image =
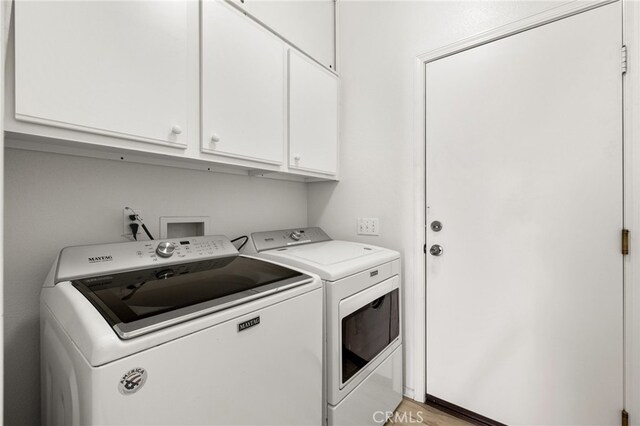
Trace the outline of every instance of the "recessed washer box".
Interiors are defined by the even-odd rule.
[[[160,239],[175,238],[209,235],[210,221],[210,217],[206,216],[167,216],[163,217],[160,217]]]

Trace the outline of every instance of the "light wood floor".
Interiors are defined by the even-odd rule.
[[[462,420],[458,419],[436,409],[405,398],[397,409],[393,418],[388,421],[385,426],[421,426],[425,425],[430,426],[470,426],[471,424]]]

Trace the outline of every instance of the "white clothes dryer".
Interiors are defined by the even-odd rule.
[[[333,240],[321,229],[316,227],[252,233],[246,250],[262,258],[319,275],[323,279],[325,298],[325,381],[326,417],[328,425],[367,425],[382,424],[401,402],[403,386],[401,311],[401,272],[399,252],[367,244]]]

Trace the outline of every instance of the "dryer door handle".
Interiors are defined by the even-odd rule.
[[[352,313],[365,306],[374,302],[383,297],[395,289],[399,287],[399,277],[396,275],[388,279],[372,286],[358,293],[344,299],[339,302],[339,315],[340,321]]]

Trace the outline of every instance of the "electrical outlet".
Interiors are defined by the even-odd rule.
[[[133,219],[133,221],[128,217],[133,214],[132,210],[138,215],[142,217],[142,210],[138,208],[132,208],[128,209],[123,207],[123,236],[130,239],[134,239],[129,225],[132,223],[139,223]],[[141,233],[144,235],[144,233],[140,226],[137,236],[140,237]]]
[[[379,218],[358,218],[358,227],[357,231],[358,235],[379,235]]]

